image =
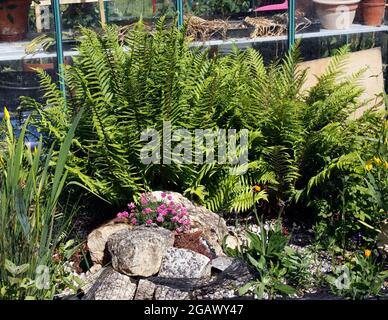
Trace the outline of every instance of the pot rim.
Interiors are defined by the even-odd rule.
[[[360,2],[362,0],[338,0],[340,1],[332,0],[313,0],[314,4],[315,3],[326,5],[333,5],[331,6],[338,5],[347,5],[356,4]]]

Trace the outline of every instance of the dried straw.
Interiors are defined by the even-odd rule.
[[[224,38],[226,37],[226,33],[228,28],[228,24],[227,20],[206,20],[196,16],[192,16],[188,18],[186,16],[184,21],[188,21],[187,34],[195,39],[199,39],[203,41],[206,41],[212,38],[216,34],[220,34]]]
[[[247,23],[251,25],[255,28],[250,35],[251,39],[252,38],[267,36],[278,36],[283,34],[287,29],[285,24],[283,24],[276,22],[272,19],[270,19],[262,17],[247,17],[243,20]]]

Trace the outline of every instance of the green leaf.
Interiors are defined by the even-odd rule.
[[[7,271],[14,275],[16,275],[17,270],[17,266],[14,263],[7,259],[5,259],[4,266]]]
[[[274,287],[279,291],[288,295],[291,295],[296,293],[296,289],[288,285],[281,283],[275,283]]]
[[[252,286],[254,284],[251,282],[249,282],[239,289],[239,295],[242,296],[246,294]]]

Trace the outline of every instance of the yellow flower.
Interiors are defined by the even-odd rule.
[[[10,116],[9,112],[5,106],[4,109],[4,118],[6,121],[10,120]]]
[[[368,171],[372,170],[373,166],[372,161],[370,160],[368,160],[365,165],[365,169]]]
[[[374,157],[373,159],[375,163],[378,167],[382,162],[382,161],[379,157],[375,156]]]
[[[261,187],[259,185],[255,185],[253,189],[253,191],[257,193],[261,191]]]
[[[364,256],[367,257],[371,256],[372,252],[371,250],[367,249],[365,249],[364,252]]]
[[[387,169],[388,169],[388,161],[385,160],[384,163],[384,168]]]

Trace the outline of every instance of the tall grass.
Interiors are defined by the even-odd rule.
[[[5,108],[3,124],[5,133],[0,146],[0,284],[0,297],[22,299],[27,297],[46,298],[51,298],[55,290],[50,284],[54,273],[53,255],[68,225],[69,218],[61,212],[58,202],[61,193],[65,185],[67,176],[66,163],[75,130],[82,113],[77,115],[64,140],[58,152],[54,152],[52,147],[47,151],[43,145],[41,136],[37,145],[33,150],[25,144],[25,134],[30,120],[23,125],[18,138],[15,133],[11,123],[9,114]],[[34,282],[37,276],[43,270],[49,270],[46,283],[38,287]],[[10,290],[18,282],[20,286],[25,285],[25,290]],[[21,276],[25,279],[30,279],[25,283],[17,281],[16,276]]]

